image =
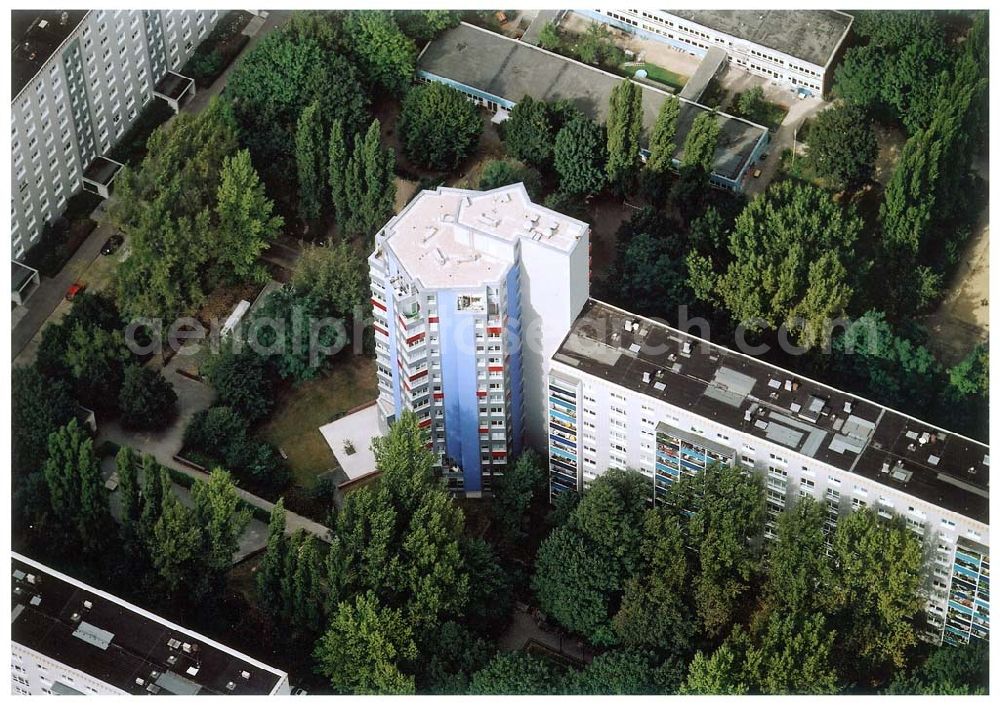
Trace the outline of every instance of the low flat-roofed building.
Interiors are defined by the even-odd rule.
[[[955,642],[988,637],[989,446],[877,404],[601,302],[589,299],[553,358],[549,373],[549,415],[550,493],[583,489],[608,468],[633,468],[650,478],[650,499],[656,504],[681,476],[705,469],[711,462],[739,466],[758,472],[766,481],[767,537],[774,536],[777,518],[787,505],[806,495],[822,502],[827,510],[827,532],[833,532],[840,514],[866,507],[887,518],[898,517],[934,551],[925,563],[930,638]]]
[[[425,47],[418,60],[417,75],[420,79],[444,83],[457,89],[491,110],[510,109],[525,96],[550,102],[562,99],[569,100],[591,119],[603,123],[607,122],[610,95],[614,86],[626,79],[531,45],[464,23],[443,33]],[[740,191],[751,166],[766,149],[769,139],[766,127],[719,112],[717,118],[721,127],[710,180],[719,187]],[[645,147],[661,107],[671,94],[641,83],[643,110],[641,144]],[[686,136],[698,114],[711,111],[706,107],[679,97],[681,108],[674,142],[678,146],[673,159],[679,163]]]
[[[726,51],[731,66],[789,85],[809,94],[821,94],[827,91],[832,68],[839,56],[853,20],[851,15],[835,10],[796,9],[792,10],[655,10],[600,9],[578,11],[583,15],[644,38],[653,39],[698,56],[703,56],[713,47]]]
[[[16,553],[12,553],[11,592],[12,689],[15,694],[89,695],[255,695],[290,694],[288,674],[226,646]]]

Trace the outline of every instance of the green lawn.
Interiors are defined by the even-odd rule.
[[[646,70],[648,79],[670,86],[679,91],[683,88],[689,77],[683,75],[666,69],[657,65],[649,63],[638,65],[627,68],[632,72],[633,77],[635,71],[641,69]]]
[[[374,360],[361,356],[350,356],[336,362],[331,371],[324,376],[283,391],[280,395],[274,412],[258,431],[260,437],[281,449],[288,457],[288,464],[294,485],[309,488],[318,476],[332,468],[335,464],[332,452],[318,429],[346,411],[377,398],[377,389]]]

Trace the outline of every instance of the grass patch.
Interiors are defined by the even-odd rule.
[[[671,87],[678,91],[682,89],[687,82],[688,77],[651,63],[645,63],[640,65],[630,66],[627,68],[634,75],[637,70],[642,69],[647,72],[647,78],[651,80]]]
[[[835,191],[834,187],[828,184],[826,180],[817,175],[811,163],[806,156],[797,155],[792,160],[792,149],[786,149],[781,153],[777,179],[788,178],[815,185],[825,190]]]
[[[274,412],[259,428],[256,436],[271,443],[284,452],[294,485],[306,488],[312,487],[318,476],[336,466],[332,452],[318,429],[358,405],[374,400],[378,393],[373,359],[361,356],[351,356],[337,361],[330,372],[320,378],[280,391]]]

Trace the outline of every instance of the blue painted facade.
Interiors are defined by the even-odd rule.
[[[512,450],[508,452],[508,460],[514,460],[519,456],[523,446],[524,420],[523,387],[523,374],[521,344],[520,279],[520,260],[517,265],[510,269],[506,280],[507,318],[504,329],[505,337],[504,349],[507,360],[508,381],[511,395],[508,419],[512,426]]]
[[[444,397],[446,452],[462,469],[465,493],[482,491],[480,450],[478,425],[479,413],[478,386],[475,354],[476,316],[470,312],[460,312],[457,307],[457,297],[452,292],[440,291],[438,295],[438,310],[440,317],[440,349],[442,380],[442,389]]]

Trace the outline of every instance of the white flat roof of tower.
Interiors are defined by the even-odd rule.
[[[320,431],[331,449],[339,465],[350,480],[358,479],[376,470],[375,456],[371,448],[372,440],[379,435],[378,411],[377,404],[373,403],[361,410],[340,418],[321,427]],[[353,453],[348,452],[347,447],[348,442],[353,448]]]
[[[521,239],[532,240],[569,254],[589,228],[588,224],[533,203],[522,184],[518,183],[485,192],[444,187],[421,192],[381,230],[379,242],[390,250],[409,275],[428,288],[474,287],[486,283],[495,283],[503,277],[514,260],[514,245]]]

